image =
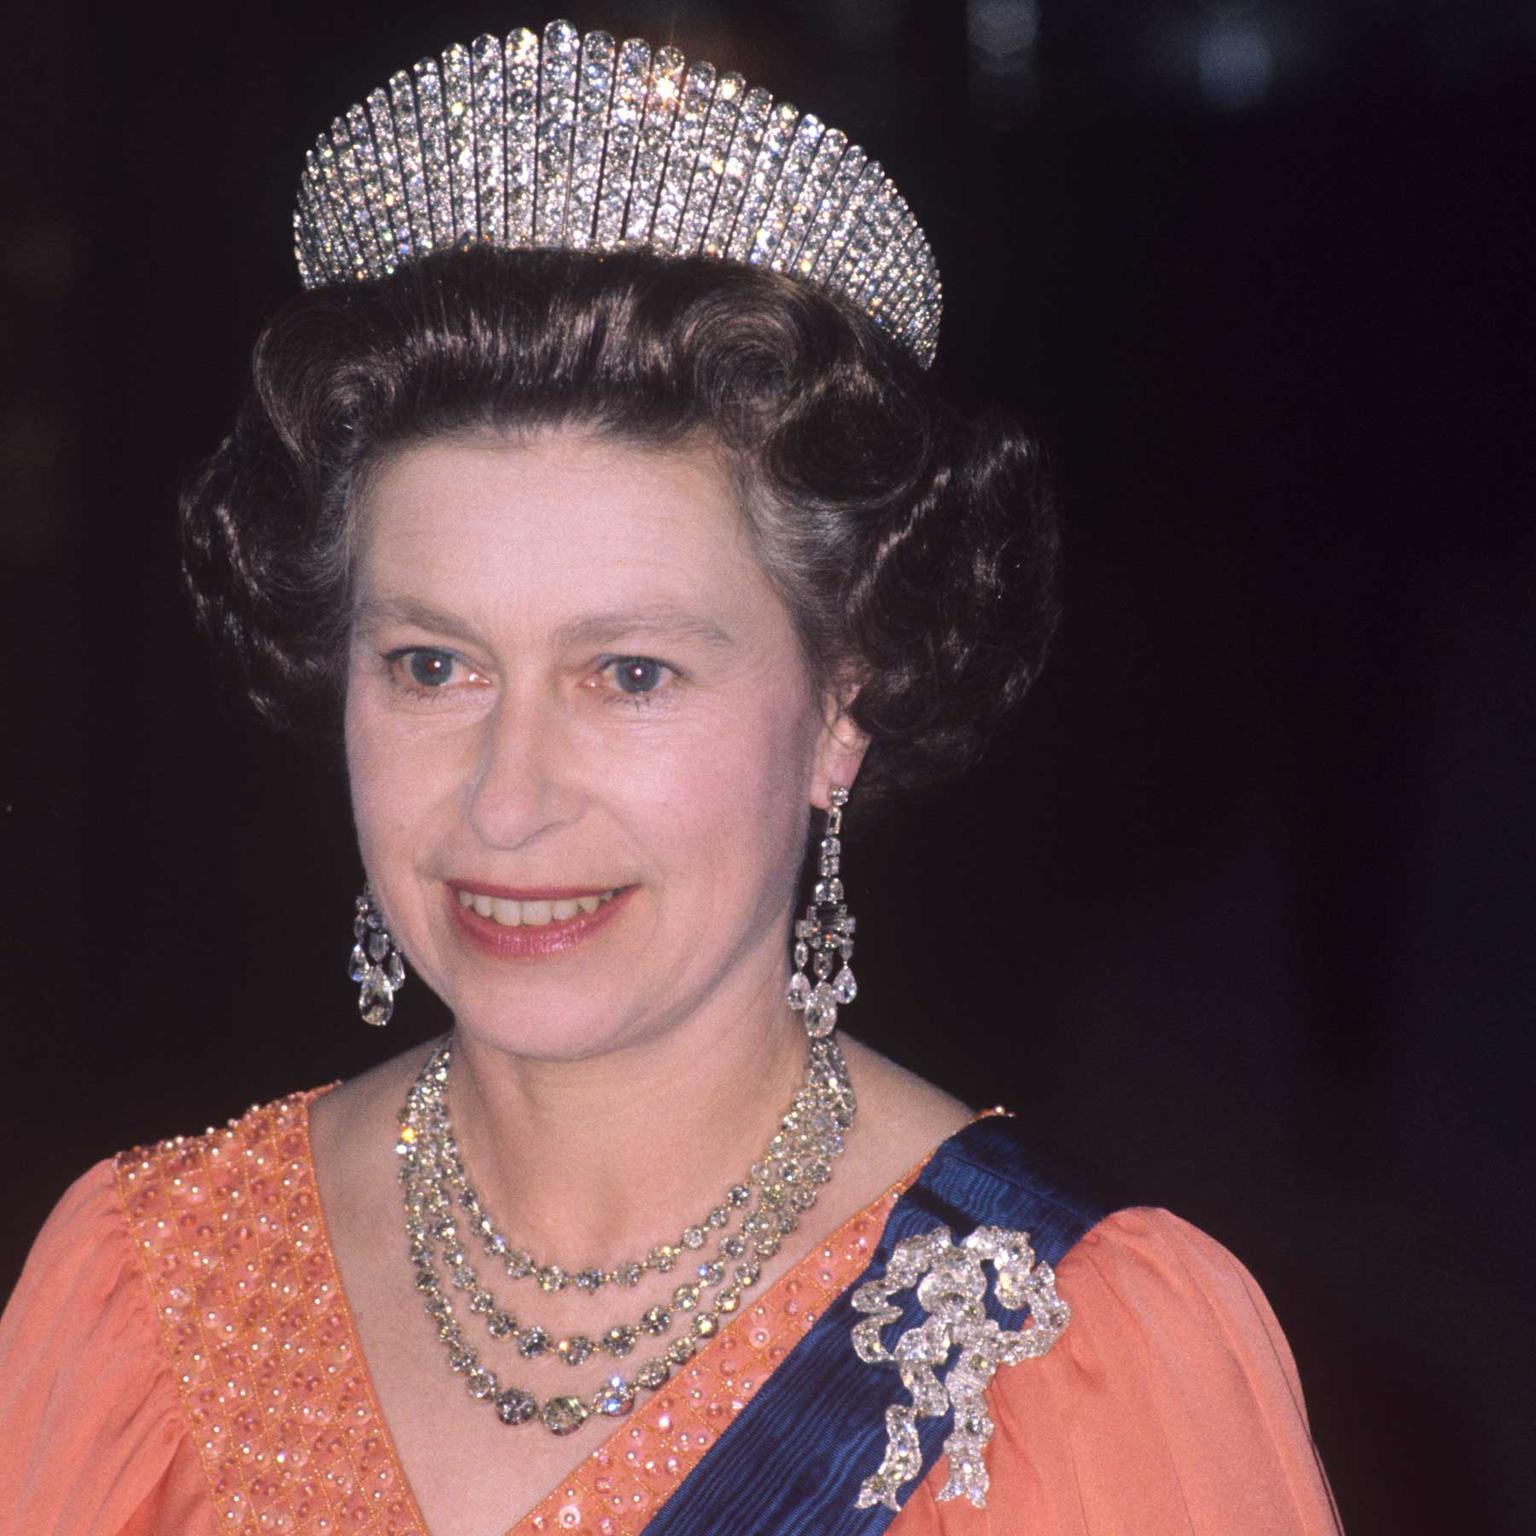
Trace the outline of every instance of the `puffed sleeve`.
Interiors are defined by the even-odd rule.
[[[936,1502],[947,1469],[942,1458],[893,1523],[892,1536],[962,1536],[1027,1532],[1042,1536],[1336,1536],[1339,1519],[1309,1432],[1296,1366],[1278,1322],[1253,1278],[1223,1246],[1168,1211],[1138,1207],[1109,1216],[1086,1234],[1057,1267],[1058,1290],[1072,1308],[1072,1321],[1047,1356],[999,1369],[987,1398],[996,1429],[986,1457],[991,1483],[984,1511],[959,1500]]]
[[[157,1343],[149,1298],[118,1199],[113,1164],[105,1161],[88,1171],[67,1191],[40,1233],[0,1323],[0,1533],[30,1536],[200,1536],[213,1532],[212,1510],[198,1459],[188,1441],[177,1392]]]

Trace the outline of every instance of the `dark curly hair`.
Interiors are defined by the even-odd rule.
[[[510,252],[479,246],[433,254],[381,281],[296,298],[267,326],[255,349],[252,386],[230,434],[184,492],[181,508],[185,577],[200,623],[238,666],[248,695],[264,717],[291,724],[337,719],[350,605],[349,522],[361,477],[387,452],[441,433],[477,428],[530,429],[580,422],[633,441],[662,445],[704,430],[721,442],[743,470],[744,502],[765,570],[788,606],[818,686],[852,669],[863,684],[849,713],[871,742],[858,787],[862,804],[925,785],[969,763],[1038,672],[1056,619],[1057,526],[1038,448],[1002,420],[968,418],[945,401],[928,375],[864,316],[795,280],[747,266],[636,253]]]

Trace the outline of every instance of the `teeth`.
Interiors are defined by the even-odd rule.
[[[460,905],[503,926],[538,926],[572,919],[579,913],[591,913],[617,893],[615,889],[571,899],[555,901],[518,901],[495,897],[460,889],[457,894]]]

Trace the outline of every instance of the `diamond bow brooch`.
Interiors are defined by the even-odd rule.
[[[1036,1258],[1027,1233],[983,1225],[957,1245],[943,1226],[897,1243],[884,1276],[854,1290],[850,1302],[865,1317],[852,1327],[854,1350],[865,1363],[896,1367],[912,1402],[886,1408],[887,1450],[877,1471],[861,1483],[856,1508],[880,1504],[897,1511],[897,1493],[922,1467],[916,1420],[953,1412],[953,1423],[943,1446],[950,1474],[937,1499],[967,1498],[974,1507],[983,1508],[989,1481],[983,1455],[994,1429],[983,1396],[998,1366],[1041,1356],[1049,1350],[1070,1320],[1070,1308],[1057,1294],[1052,1267]],[[903,1332],[889,1350],[882,1341],[882,1330],[902,1317],[891,1297],[914,1286],[927,1319]],[[1016,1331],[1004,1330],[983,1311],[988,1282],[983,1266],[990,1261],[996,1273],[996,1297],[1006,1310],[1029,1310],[1028,1322]],[[936,1368],[947,1368],[941,1381]]]

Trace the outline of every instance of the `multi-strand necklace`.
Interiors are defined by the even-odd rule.
[[[810,1040],[805,1079],[761,1158],[702,1218],[644,1256],[605,1268],[541,1262],[502,1235],[468,1178],[450,1120],[446,1092],[452,1051],[446,1041],[430,1055],[406,1097],[398,1145],[409,1248],[418,1290],[453,1370],[463,1376],[470,1395],[493,1405],[504,1424],[517,1425],[537,1420],[554,1434],[570,1434],[595,1413],[616,1418],[631,1411],[639,1391],[655,1391],[724,1325],[780,1246],[814,1204],[844,1146],[856,1106],[845,1063],[834,1037]],[[609,1287],[632,1288],[649,1272],[668,1272],[685,1263],[690,1271],[666,1302],[604,1329],[558,1337],[537,1323],[521,1322],[496,1298],[470,1261],[469,1246],[476,1245],[513,1280],[531,1280],[545,1294],[570,1288],[589,1297]],[[513,1346],[525,1360],[551,1355],[576,1368],[600,1353],[615,1361],[627,1357],[648,1338],[668,1342],[631,1372],[610,1375],[594,1390],[539,1400],[529,1391],[503,1382],[466,1335],[450,1293],[457,1292],[494,1343]]]

